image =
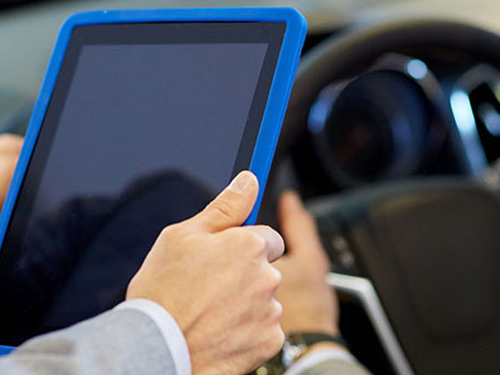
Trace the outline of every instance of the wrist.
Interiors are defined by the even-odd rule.
[[[288,333],[285,344],[282,350],[282,362],[287,369],[292,364],[308,353],[327,348],[338,348],[347,351],[347,345],[343,338],[339,335],[333,335],[329,332],[324,332],[313,331],[309,332]]]
[[[256,374],[263,373],[274,375],[278,375],[282,374],[296,362],[312,353],[317,353],[322,351],[335,350],[350,356],[347,346],[340,335],[332,335],[328,332],[319,332],[316,331],[312,332],[289,333],[286,338],[285,343],[279,354],[262,366],[263,370],[257,369]]]
[[[340,331],[337,325],[331,324],[325,324],[325,322],[310,322],[307,324],[300,324],[297,322],[294,324],[290,324],[286,327],[282,326],[284,331],[287,336],[299,334],[303,334],[318,333],[325,334],[336,337],[341,337]]]
[[[297,333],[322,332],[335,336],[339,336],[340,332],[337,318],[335,313],[327,311],[311,303],[308,304],[313,305],[304,307],[304,302],[299,302],[291,308],[287,308],[284,312],[281,321],[282,327],[286,334]],[[288,306],[286,300],[284,306]],[[292,302],[288,302],[289,306]]]

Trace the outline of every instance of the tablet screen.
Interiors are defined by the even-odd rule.
[[[46,115],[0,253],[0,300],[8,309],[0,309],[0,339],[2,344],[16,345],[32,336],[67,326],[107,310],[124,299],[127,284],[140,265],[163,227],[191,216],[201,210],[230,180],[239,170],[248,168],[259,129],[286,25],[279,23],[152,23],[80,26],[75,29],[69,43]]]

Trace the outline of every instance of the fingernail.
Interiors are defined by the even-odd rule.
[[[239,193],[246,193],[249,189],[252,184],[253,180],[254,182],[255,177],[251,172],[247,171],[242,171],[244,172],[241,172],[233,179],[228,188],[233,191]]]

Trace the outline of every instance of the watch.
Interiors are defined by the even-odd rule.
[[[320,342],[334,342],[347,348],[347,344],[341,336],[335,336],[320,332],[310,332],[306,333],[292,333],[287,335],[282,350],[277,355],[257,369],[254,373],[257,375],[281,375],[308,350],[310,346]]]
[[[304,354],[307,349],[314,344],[321,342],[333,342],[343,346],[348,347],[342,337],[318,332],[319,333],[294,333],[287,335],[284,345],[281,351],[281,360],[285,369],[287,369]]]

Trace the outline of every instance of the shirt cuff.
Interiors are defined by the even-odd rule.
[[[177,375],[191,375],[191,363],[190,356],[187,344],[183,334],[175,319],[162,307],[158,304],[150,300],[144,299],[132,299],[121,303],[115,307],[116,310],[129,309],[139,311],[147,315],[154,321],[160,332],[171,354],[173,360]]]
[[[321,349],[310,353],[301,358],[291,366],[283,375],[298,375],[308,370],[321,363],[332,360],[347,361],[345,362],[355,363],[357,362],[355,358],[348,352],[344,350],[340,349]]]

